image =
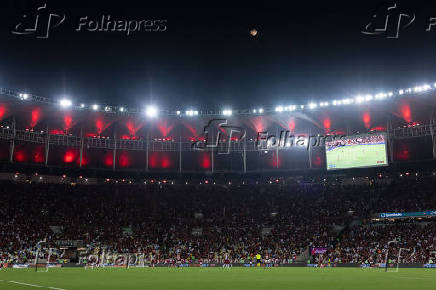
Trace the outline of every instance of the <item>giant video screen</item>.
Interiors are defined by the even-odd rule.
[[[386,146],[386,136],[383,134],[373,134],[369,135],[343,136],[339,138],[325,141],[327,170],[331,170],[368,167],[387,166],[388,162]]]

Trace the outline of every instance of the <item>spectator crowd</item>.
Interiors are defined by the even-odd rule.
[[[395,259],[398,249],[405,248],[401,262],[414,263],[425,263],[434,257],[436,238],[436,227],[433,219],[412,220],[390,223],[378,223],[371,220],[373,213],[390,212],[407,212],[435,210],[436,200],[434,179],[396,179],[389,183],[368,182],[364,185],[345,185],[335,182],[224,186],[220,185],[80,185],[15,183],[3,181],[0,185],[0,262],[27,263],[34,259],[38,248],[37,243],[42,241],[54,248],[59,248],[59,241],[82,241],[87,253],[143,253],[149,262],[160,263],[189,262],[220,263],[228,259],[235,263],[248,263],[258,254],[277,263],[290,263],[310,259],[342,263],[377,263],[385,261],[387,247],[391,247],[390,256]],[[310,258],[307,253],[309,248],[327,248],[325,255]],[[58,249],[55,256],[61,256]]]

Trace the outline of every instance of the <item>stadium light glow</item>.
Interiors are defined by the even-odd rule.
[[[263,113],[264,109],[263,111],[263,108],[260,108],[259,111],[259,113]]]
[[[184,113],[188,116],[197,116],[198,115],[198,111],[190,110],[189,110]]]
[[[284,109],[283,106],[277,106],[275,109],[276,112],[283,112]]]
[[[313,109],[317,108],[317,104],[313,103],[309,103],[308,107],[310,108],[308,109]]]
[[[226,109],[228,110],[223,110],[222,113],[224,116],[231,116],[232,114],[232,110],[230,110]]]
[[[83,104],[80,104],[80,108],[85,108],[85,104],[81,103]]]
[[[181,113],[181,111],[176,111],[176,115],[180,115]]]
[[[146,116],[152,118],[156,117],[158,115],[158,111],[156,107],[154,106],[147,106],[145,112]]]
[[[253,113],[257,113],[257,110],[255,109],[254,108]]]
[[[107,112],[110,112],[111,111],[111,107],[107,106],[106,105],[104,109],[106,113]]]
[[[71,107],[72,105],[72,101],[68,99],[61,99],[59,102],[60,106],[63,108]]]
[[[92,104],[92,108],[95,112],[96,111],[99,109],[99,105],[95,104],[93,106]]]
[[[20,93],[19,96],[21,100],[27,100],[29,97],[30,96],[26,93]]]
[[[120,112],[124,112],[125,108],[124,110],[124,107],[120,107],[119,110]]]
[[[369,94],[365,96],[365,101],[371,101],[373,98],[373,96]]]
[[[364,97],[360,96],[358,96],[355,98],[355,102],[360,104],[361,103],[365,100]]]
[[[399,95],[403,95],[404,94],[404,90],[402,89],[400,90],[399,91]]]

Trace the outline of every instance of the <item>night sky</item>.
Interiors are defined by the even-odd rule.
[[[436,15],[436,3],[397,1],[399,11],[417,15],[415,22],[401,30],[399,39],[389,39],[384,35],[366,35],[360,32],[372,19],[372,14],[386,2],[380,1],[325,1],[321,4],[301,0],[298,4],[268,1],[237,6],[236,1],[228,2],[179,3],[151,1],[39,1],[47,4],[47,12],[66,15],[64,23],[50,30],[49,39],[37,39],[35,34],[17,35],[10,33],[26,13],[31,17],[35,16],[38,1],[3,0],[0,4],[0,87],[29,92],[55,99],[65,95],[78,102],[137,105],[142,106],[150,101],[168,109],[193,108],[201,110],[221,108],[227,106],[240,109],[287,103],[305,102],[352,96],[359,93],[374,93],[436,81],[436,25],[431,32],[426,32],[428,18]],[[128,36],[123,32],[76,32],[81,17],[98,20],[104,14],[118,20],[166,20],[166,30],[159,32],[134,32]],[[248,32],[254,27],[259,33],[254,37]]]

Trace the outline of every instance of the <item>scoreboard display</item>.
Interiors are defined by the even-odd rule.
[[[327,170],[358,168],[368,167],[387,166],[388,162],[386,146],[386,136],[383,134],[371,134],[369,135],[359,135],[342,137],[334,140],[325,142]]]

